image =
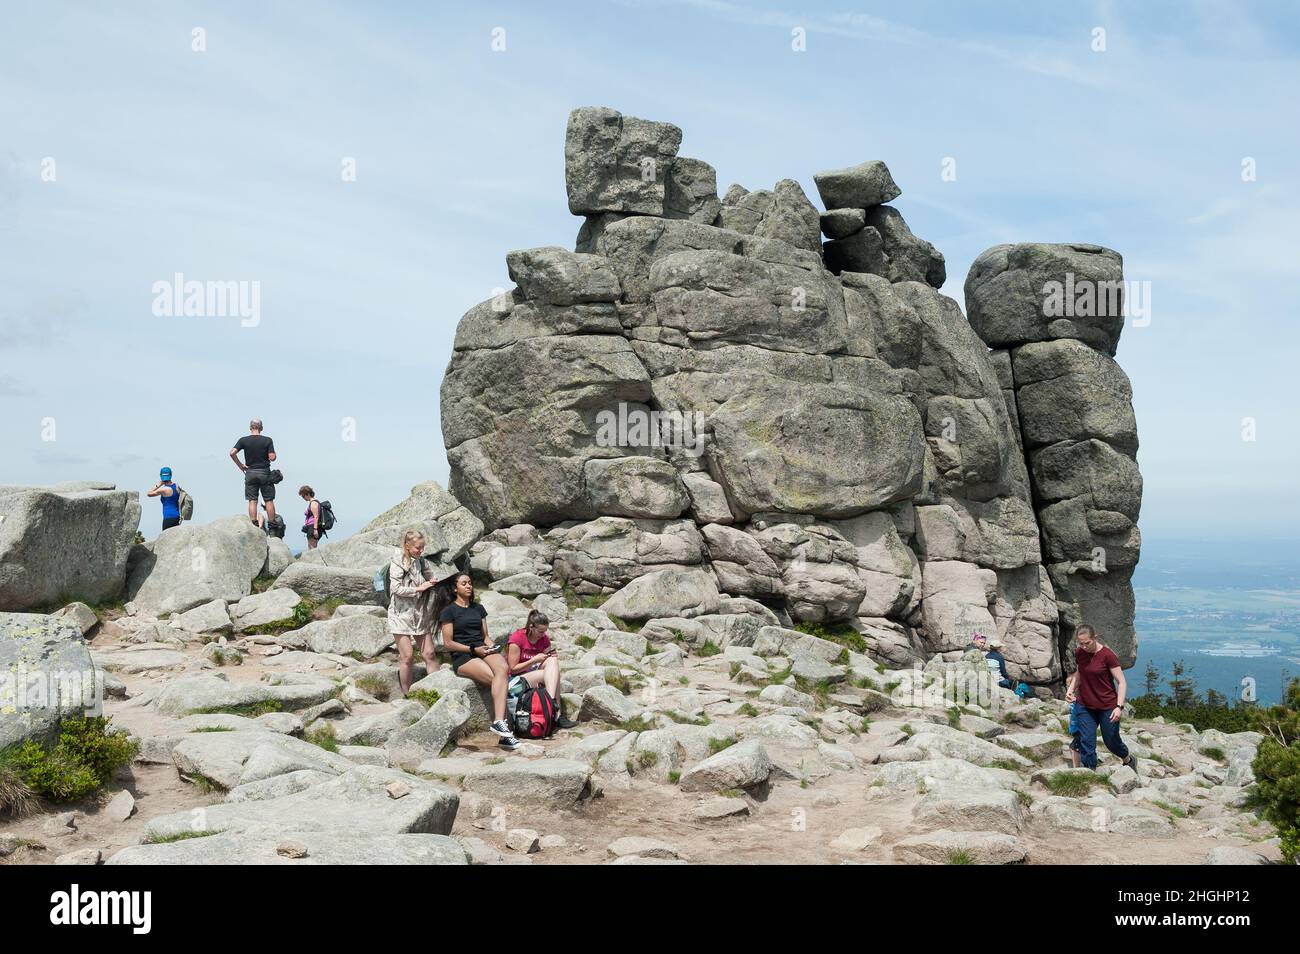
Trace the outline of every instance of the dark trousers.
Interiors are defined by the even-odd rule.
[[[1111,709],[1093,709],[1078,705],[1074,711],[1079,731],[1078,737],[1081,766],[1093,769],[1097,767],[1097,748],[1096,737],[1099,728],[1104,742],[1107,749],[1122,760],[1127,760],[1129,751],[1120,737],[1120,723],[1110,721]]]
[[[176,517],[165,517],[163,520],[162,529],[165,530],[174,527],[179,526],[181,522],[181,518],[178,516]]]

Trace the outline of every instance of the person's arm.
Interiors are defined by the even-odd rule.
[[[272,462],[276,461],[277,457],[276,453],[274,449],[274,444],[272,440],[268,446],[268,461]]]
[[[453,653],[469,653],[473,654],[471,648],[453,639],[453,624],[450,620],[441,624],[443,639],[443,645],[446,650]]]
[[[1067,702],[1074,702],[1076,697],[1076,685],[1079,673],[1077,669],[1071,675],[1067,681],[1066,692],[1065,698]]]
[[[230,451],[230,457],[237,467],[243,472],[247,470],[247,468],[244,463],[239,460],[238,456],[240,448],[237,446]]]
[[[486,613],[484,612],[483,618],[481,621],[481,629],[484,647],[488,648],[492,648],[494,644],[490,636],[486,620]]]
[[[312,499],[309,504],[309,508],[312,512],[314,521],[312,526],[314,538],[319,538],[320,534],[320,506],[318,500]]]
[[[152,497],[160,496],[163,484],[159,483],[154,486],[151,490],[147,492],[147,496]]]
[[[1126,680],[1122,668],[1117,665],[1109,669],[1109,671],[1116,684],[1117,700],[1116,706],[1113,710],[1109,721],[1115,722],[1119,721],[1122,716],[1125,703],[1126,693]]]
[[[531,664],[527,663],[521,663],[522,650],[517,644],[512,641],[507,643],[505,650],[507,661],[509,675],[518,675],[528,670]]]
[[[422,592],[417,585],[404,583],[405,574],[397,563],[390,561],[389,573],[390,591],[391,595],[407,598],[412,598]]]

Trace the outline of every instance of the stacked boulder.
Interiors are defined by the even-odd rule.
[[[555,246],[511,252],[506,261],[516,288],[472,308],[461,321],[442,388],[442,423],[451,469],[450,488],[489,532],[473,549],[474,565],[507,592],[603,594],[628,618],[688,618],[735,611],[789,623],[851,624],[877,658],[895,665],[959,656],[975,631],[1002,636],[1012,675],[1042,685],[1061,678],[1056,580],[1072,585],[1067,599],[1086,601],[1073,552],[1056,533],[1042,535],[1035,505],[1043,481],[1026,464],[1020,392],[1008,351],[991,351],[956,303],[936,290],[945,280],[943,256],[912,233],[891,203],[902,193],[881,161],[815,175],[826,212],[820,213],[793,179],[754,192],[735,185],[719,200],[713,168],[679,155],[680,129],[588,107],[570,115],[565,148],[569,209],[584,218],[575,253]],[[1060,567],[1044,569],[1043,544]]]
[[[1096,245],[1017,244],[992,247],[975,260],[966,282],[965,293],[970,324],[994,352],[1010,407],[1018,419],[1034,496],[1047,569],[1057,597],[1064,633],[1085,622],[1095,626],[1127,667],[1135,661],[1134,600],[1131,579],[1140,551],[1139,514],[1143,486],[1136,459],[1138,440],[1129,379],[1114,358],[1124,321],[1122,256]]]

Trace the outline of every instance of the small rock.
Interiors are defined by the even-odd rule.
[[[619,858],[633,856],[656,859],[677,859],[679,855],[676,849],[665,843],[651,838],[639,836],[628,836],[616,840],[609,845],[607,850],[612,857]]]
[[[750,808],[747,802],[741,798],[727,797],[720,796],[700,802],[694,809],[692,814],[696,819],[705,820],[715,820],[724,818],[750,815]]]
[[[300,842],[291,840],[286,840],[281,842],[277,845],[276,852],[279,856],[296,859],[308,857],[308,849],[306,845]]]
[[[399,799],[408,795],[412,790],[409,784],[400,780],[394,780],[387,785],[385,790],[390,798],[395,799]]]
[[[44,834],[57,837],[69,835],[75,833],[77,829],[76,822],[76,816],[74,812],[63,812],[49,818],[44,824],[42,830]]]
[[[124,822],[129,819],[136,809],[135,799],[130,792],[124,789],[116,794],[110,801],[105,810],[108,817],[117,822]]]
[[[830,792],[819,792],[814,796],[813,803],[814,807],[831,807],[840,804],[840,800],[837,796]]]
[[[541,837],[540,846],[543,849],[556,849],[566,847],[567,841],[563,836],[556,834],[552,834]]]
[[[510,850],[524,854],[531,854],[540,851],[540,838],[537,831],[530,829],[517,828],[509,830],[506,835],[506,845]]]
[[[74,851],[57,856],[53,862],[57,865],[96,865],[100,863],[102,852],[98,849],[91,848]]]
[[[854,852],[863,850],[875,844],[882,836],[882,829],[877,826],[868,826],[848,829],[831,842],[831,847],[840,851]]]

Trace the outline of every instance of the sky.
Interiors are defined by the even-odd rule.
[[[341,537],[404,497],[414,483],[448,478],[437,400],[457,321],[470,306],[509,286],[504,257],[510,249],[572,244],[582,220],[567,213],[562,144],[569,110],[597,104],[683,128],[682,154],[711,162],[722,193],[734,181],[754,190],[794,177],[817,204],[814,172],[883,158],[903,192],[892,205],[947,257],[947,293],[961,302],[966,270],[984,248],[1009,241],[1093,242],[1122,252],[1128,281],[1149,283],[1150,323],[1126,327],[1117,357],[1133,382],[1144,486],[1143,534],[1204,541],[1300,537],[1300,403],[1293,394],[1300,367],[1298,222],[1300,213],[1300,10],[1288,3],[763,3],[687,0],[590,3],[7,3],[0,51],[0,484],[95,479],[146,492],[165,463],[195,498],[198,521],[242,511],[242,481],[226,455],[255,414],[276,442],[291,514],[300,482],[334,503]],[[155,283],[184,279],[256,283],[259,308],[253,318],[160,316]],[[143,529],[156,534],[161,507],[146,499]]]

